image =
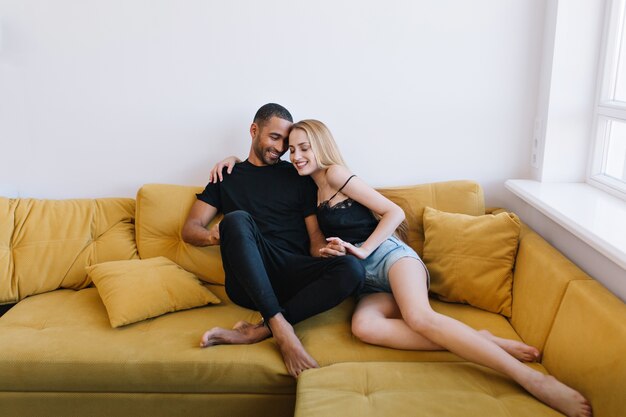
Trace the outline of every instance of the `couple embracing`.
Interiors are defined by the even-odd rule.
[[[182,232],[184,241],[199,246],[220,245],[225,275],[226,292],[231,300],[241,306],[260,311],[263,319],[260,323],[238,322],[232,329],[214,328],[202,335],[201,346],[255,343],[273,336],[281,352],[288,372],[295,377],[307,369],[319,367],[314,358],[308,354],[292,328],[294,324],[334,307],[350,296],[357,296],[358,302],[352,320],[352,332],[364,342],[399,349],[422,350],[448,350],[467,360],[489,367],[511,377],[538,399],[569,416],[591,416],[591,406],[582,395],[553,378],[536,371],[522,363],[539,359],[538,350],[521,342],[499,338],[486,331],[477,331],[454,319],[435,312],[430,306],[428,296],[429,274],[418,254],[402,240],[406,228],[403,210],[349,171],[328,128],[318,120],[304,120],[294,123],[291,114],[282,106],[270,102],[257,111],[250,128],[252,142],[248,158],[242,162],[228,157],[212,171],[208,184],[191,209]],[[218,212],[225,214],[223,220],[211,229],[205,229]],[[279,159],[289,149],[291,163]]]

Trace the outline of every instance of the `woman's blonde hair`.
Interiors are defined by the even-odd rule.
[[[339,165],[347,167],[347,165],[342,157],[338,147],[334,139],[332,134],[326,125],[320,121],[312,119],[307,119],[298,122],[292,125],[292,129],[299,129],[305,132],[312,149],[318,166],[323,169],[326,169],[333,165]],[[404,242],[408,244],[408,223],[404,219],[396,230],[394,234]],[[373,215],[379,222],[382,216],[372,211]]]
[[[341,155],[338,147],[330,131],[325,124],[317,120],[307,119],[298,122],[292,125],[292,129],[299,129],[305,132],[307,136],[319,167],[325,169],[333,165],[347,166]]]

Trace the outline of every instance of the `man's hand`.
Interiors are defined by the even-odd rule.
[[[227,174],[231,174],[235,164],[242,161],[235,156],[230,156],[219,162],[211,169],[209,176],[209,183],[213,183],[213,182],[217,183],[219,178],[219,182],[223,181],[223,176],[222,172],[224,167],[227,167]]]
[[[214,225],[209,229],[209,245],[219,245],[220,243],[219,223],[218,223]]]
[[[341,244],[330,240],[335,238],[330,238],[325,240],[329,241],[328,242],[325,247],[320,249],[320,256],[326,258],[336,256],[346,256],[346,248]]]

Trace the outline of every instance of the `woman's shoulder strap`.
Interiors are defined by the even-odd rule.
[[[332,200],[348,183],[352,178],[356,176],[355,174],[354,174],[350,176],[345,182],[337,191],[334,195],[327,200],[328,201]]]

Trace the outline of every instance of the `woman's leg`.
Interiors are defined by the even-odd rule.
[[[447,350],[413,330],[408,325],[403,319],[399,308],[392,294],[388,293],[375,293],[364,296],[359,302],[352,317],[352,333],[362,341],[366,343],[405,350]],[[500,338],[485,330],[480,330],[479,335],[493,342],[518,359],[523,361],[530,362],[538,360],[539,350],[520,341]]]
[[[352,318],[352,333],[363,342],[376,345],[405,350],[445,350],[443,348],[411,329],[403,319],[397,304],[391,293],[373,293],[364,296],[358,303]]]
[[[394,264],[390,270],[389,277],[393,293],[403,318],[410,328],[424,337],[465,359],[496,370],[512,378],[538,399],[568,416],[591,416],[591,405],[581,394],[558,381],[553,377],[545,375],[521,363],[493,342],[480,335],[477,331],[456,320],[433,311],[429,303],[424,270],[419,261],[411,258],[403,258]]]

